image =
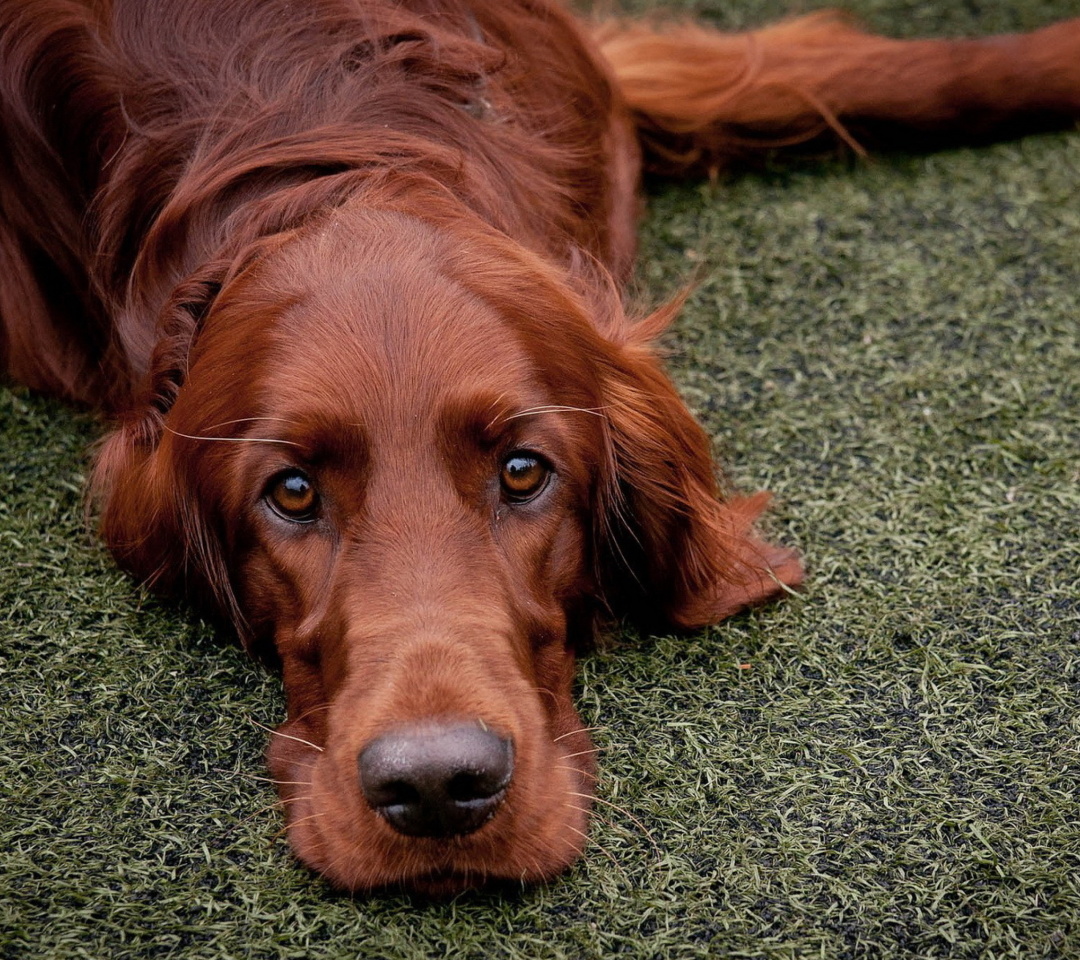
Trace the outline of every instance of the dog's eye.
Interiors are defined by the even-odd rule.
[[[307,522],[315,519],[318,505],[318,496],[314,485],[308,476],[300,470],[290,470],[279,475],[272,480],[267,491],[267,499],[271,506],[278,514],[286,519],[298,522]]]
[[[550,475],[551,469],[548,463],[537,455],[532,453],[519,451],[506,458],[502,465],[500,479],[505,498],[513,502],[522,503],[532,499],[544,488]]]

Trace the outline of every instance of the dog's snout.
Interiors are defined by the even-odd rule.
[[[368,744],[357,757],[362,790],[370,806],[399,832],[410,836],[445,837],[472,833],[490,819],[502,801],[514,771],[513,742],[475,724],[404,728],[386,733]]]

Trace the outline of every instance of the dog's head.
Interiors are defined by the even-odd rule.
[[[571,696],[575,649],[590,637],[597,614],[630,614],[683,628],[702,626],[775,595],[801,577],[795,556],[760,541],[751,527],[765,499],[719,500],[707,440],[663,375],[649,345],[664,318],[630,324],[610,286],[582,266],[557,269],[477,222],[346,207],[315,226],[267,245],[224,280],[187,286],[172,307],[188,318],[158,351],[147,408],[107,439],[97,468],[105,538],[122,563],[140,577],[210,598],[254,645],[272,648],[283,669],[289,715],[270,744],[270,765],[287,805],[290,839],[300,858],[341,886],[362,890],[391,884],[441,894],[490,880],[533,881],[553,876],[574,860],[584,845],[594,760]]]

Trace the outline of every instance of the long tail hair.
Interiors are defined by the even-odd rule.
[[[691,23],[664,25],[638,21],[606,21],[595,27],[594,35],[638,124],[648,168],[662,174],[714,172],[781,149],[821,149],[842,144],[859,153],[869,146],[926,149],[1002,138],[1072,123],[1080,117],[1080,18],[1029,33],[970,40],[895,40],[864,33],[839,13],[820,12],[746,33],[729,34]]]

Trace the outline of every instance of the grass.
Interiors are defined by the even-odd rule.
[[[771,173],[713,186],[658,187],[642,234],[641,287],[656,300],[696,275],[700,282],[668,344],[674,378],[709,430],[736,486],[775,490],[772,532],[804,550],[812,575],[805,595],[687,638],[623,636],[583,663],[577,699],[603,750],[599,812],[586,858],[559,882],[512,896],[473,894],[439,905],[393,895],[361,900],[334,893],[290,860],[261,761],[265,732],[284,712],[279,682],[185,611],[157,602],[116,572],[83,523],[80,492],[95,421],[14,388],[0,391],[0,957],[14,958],[546,958],[1080,957],[1080,167],[1080,136],[1059,134],[978,150]],[[969,4],[869,0],[849,5],[877,28],[898,34],[975,32],[1035,25],[1076,11],[1066,0]],[[683,4],[733,26],[781,13],[779,1]]]

